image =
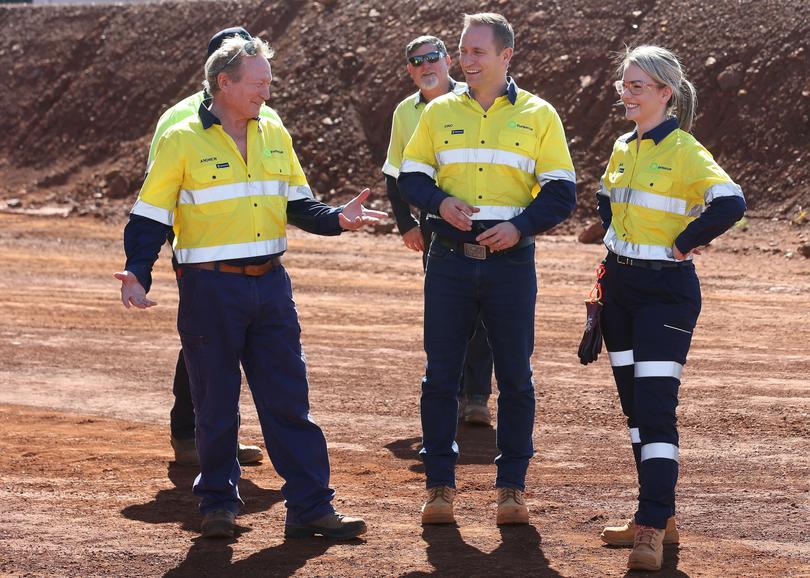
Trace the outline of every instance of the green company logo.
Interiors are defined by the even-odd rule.
[[[509,121],[507,125],[508,128],[517,128],[518,124],[514,121]]]

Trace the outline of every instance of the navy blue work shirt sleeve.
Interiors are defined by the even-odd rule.
[[[423,211],[426,211],[435,215],[439,215],[439,207],[444,200],[451,196],[439,188],[431,177],[423,173],[417,172],[409,172],[407,173],[400,173],[397,184],[402,197],[405,201],[415,206]]]
[[[126,258],[125,270],[134,274],[147,293],[150,291],[152,279],[151,274],[154,264],[157,260],[162,246],[172,232],[172,227],[143,216],[131,214],[129,220],[124,230],[124,246]]]
[[[612,211],[610,198],[604,195],[600,195],[597,190],[596,198],[597,204],[597,211],[603,227],[606,232],[612,223]]]
[[[525,209],[522,213],[509,220],[520,232],[523,237],[532,236],[550,229],[567,219],[574,210],[576,203],[575,183],[565,180],[550,180],[542,186],[538,195]]]
[[[403,235],[418,225],[418,221],[413,216],[410,206],[402,197],[395,177],[385,174],[386,188],[386,193],[392,208],[396,223],[400,234]]]
[[[343,231],[339,223],[339,215],[344,207],[332,207],[314,199],[306,198],[288,201],[286,210],[289,223],[309,233],[325,236],[331,236],[340,235]]]
[[[738,196],[717,197],[710,202],[705,211],[682,231],[675,240],[675,245],[684,255],[696,247],[706,245],[729,229],[742,218],[747,208],[744,199]]]

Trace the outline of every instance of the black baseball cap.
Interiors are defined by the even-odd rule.
[[[252,37],[243,27],[232,27],[230,28],[224,29],[215,34],[209,41],[207,49],[207,55],[210,57],[222,44],[224,40],[232,37],[239,36],[249,41]]]

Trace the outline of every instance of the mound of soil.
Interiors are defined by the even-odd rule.
[[[417,4],[388,0],[250,1],[236,2],[195,2],[79,7],[6,6],[0,9],[0,68],[4,84],[0,102],[7,123],[0,147],[0,205],[23,208],[63,206],[66,214],[125,215],[140,187],[150,137],[158,116],[173,103],[200,88],[206,41],[219,29],[239,24],[270,41],[277,53],[271,106],[278,110],[290,130],[313,188],[326,200],[342,201],[364,186],[373,187],[376,205],[387,207],[380,171],[387,145],[391,114],[396,103],[414,89],[404,70],[403,46],[413,37],[427,32],[441,36],[455,52],[463,12],[500,11],[515,25],[517,48],[511,71],[519,85],[544,97],[558,109],[566,128],[579,179],[579,218],[593,215],[593,192],[616,137],[631,128],[615,106],[613,54],[628,44],[657,43],[677,51],[699,91],[700,103],[695,133],[745,191],[752,216],[791,216],[810,205],[810,75],[810,18],[810,4],[801,0],[768,0],[710,3],[688,0],[672,5],[643,0],[630,7],[618,0],[546,0],[528,3],[423,0]]]

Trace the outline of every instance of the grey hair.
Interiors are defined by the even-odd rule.
[[[445,55],[449,54],[448,53],[444,42],[435,36],[423,35],[412,40],[406,45],[405,54],[406,58],[411,56],[416,49],[424,45],[430,44],[434,45],[437,49]]]
[[[220,73],[224,72],[233,80],[238,81],[241,74],[240,70],[243,59],[261,55],[270,60],[275,54],[274,50],[264,41],[258,37],[253,37],[250,41],[238,36],[225,39],[221,46],[207,58],[204,70],[205,77],[203,83],[205,90],[212,95],[216,94],[220,89],[217,79]],[[251,56],[246,53],[244,49],[247,44],[252,44],[256,49],[255,54]]]
[[[676,56],[670,51],[659,46],[643,45],[632,49],[626,48],[625,53],[619,55],[617,72],[620,77],[628,66],[632,64],[637,66],[660,85],[670,87],[672,94],[667,104],[667,114],[674,114],[678,119],[680,129],[687,132],[691,131],[696,114],[697,102],[697,93],[695,87],[686,77],[684,69]]]
[[[467,28],[474,25],[482,25],[492,27],[495,43],[502,53],[504,48],[514,48],[514,29],[504,16],[496,13],[478,13],[476,14],[464,14],[463,29]]]

